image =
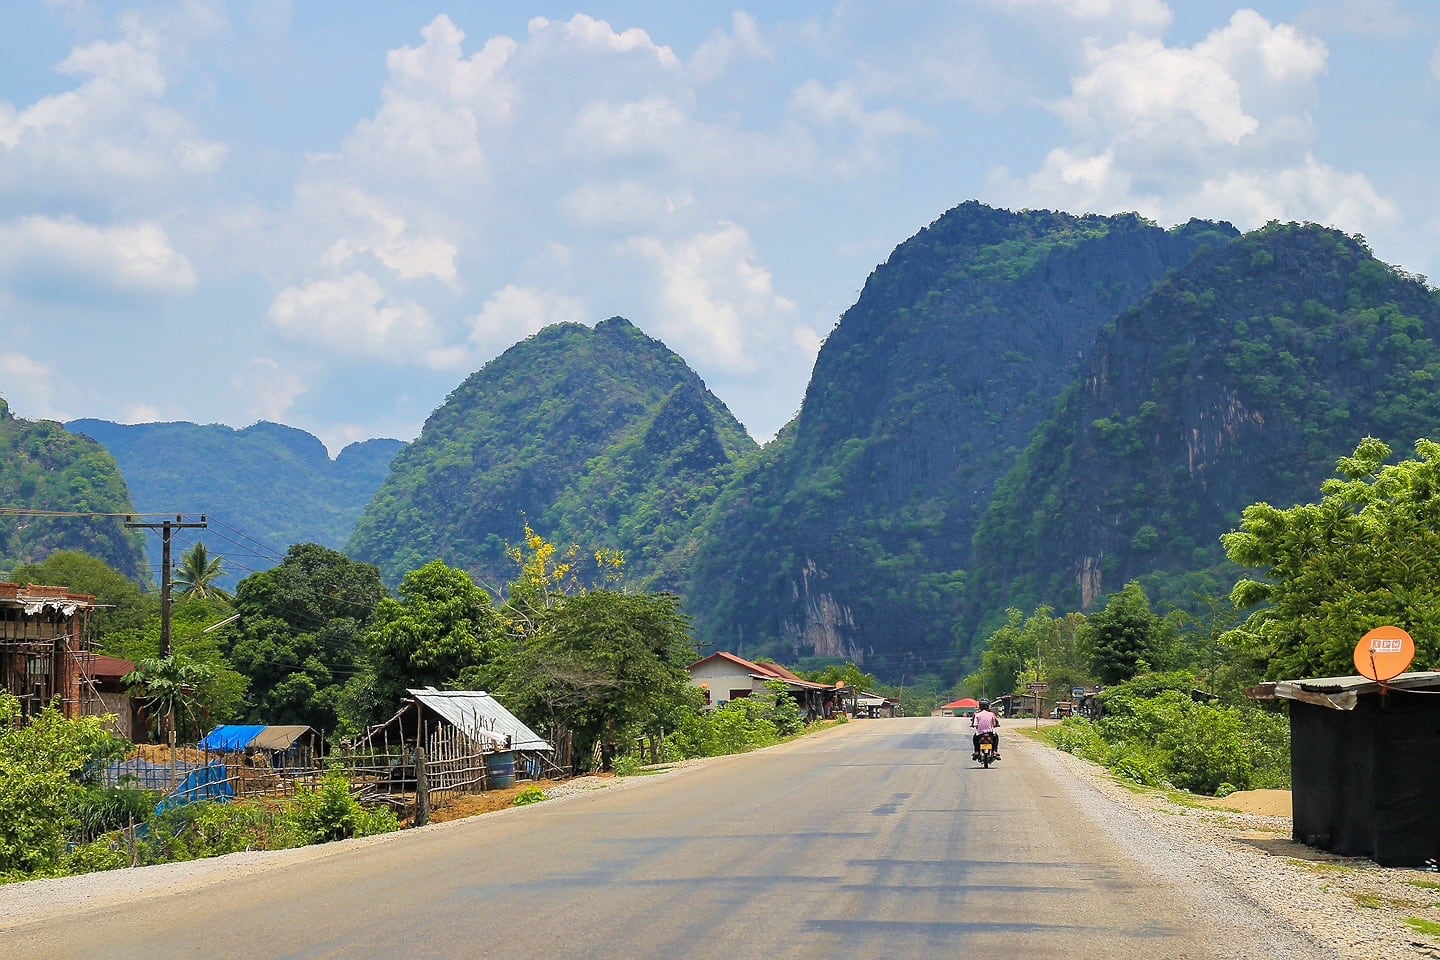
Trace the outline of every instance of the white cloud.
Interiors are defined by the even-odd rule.
[[[733,12],[730,32],[716,31],[694,52],[687,65],[690,74],[700,83],[712,83],[725,74],[737,60],[768,60],[773,58],[773,53],[761,35],[759,27],[753,16],[742,11]]]
[[[58,384],[56,374],[49,365],[12,350],[8,350],[0,356],[0,394],[9,404],[14,415],[27,419],[66,419],[54,405]]]
[[[126,17],[123,38],[77,46],[56,69],[62,74],[80,79],[76,88],[43,98],[21,109],[0,100],[0,189],[23,189],[29,194],[65,193],[112,198],[116,191],[171,191],[177,178],[205,177],[217,171],[227,154],[224,145],[200,136],[180,112],[162,103],[168,87],[162,56],[168,38],[133,17]]]
[[[422,30],[423,43],[417,47],[404,47],[391,51],[387,58],[389,76],[381,95],[382,106],[373,118],[360,121],[347,138],[338,159],[348,170],[408,183],[440,183],[451,186],[486,176],[487,168],[481,130],[505,121],[510,114],[512,91],[502,72],[517,46],[510,37],[493,37],[472,57],[463,56],[464,33],[445,15],[438,16]]]
[[[560,200],[560,209],[576,223],[601,229],[626,228],[658,223],[668,218],[681,208],[691,206],[695,198],[687,192],[678,197],[672,197],[636,180],[623,180],[617,182],[584,184],[572,191]]]
[[[828,89],[817,81],[811,80],[801,85],[791,96],[791,108],[793,112],[820,126],[851,126],[867,140],[889,139],[903,134],[916,134],[926,132],[922,123],[897,109],[866,110],[859,91],[851,84],[842,84]]]
[[[666,245],[654,237],[634,240],[634,248],[657,265],[660,277],[656,334],[676,352],[729,373],[753,372],[758,366],[752,351],[753,344],[772,341],[777,324],[793,310],[793,303],[775,293],[770,272],[755,262],[755,253],[743,226],[726,223],[717,230]]]
[[[275,298],[268,312],[269,321],[285,336],[339,353],[372,358],[399,364],[416,364],[435,369],[455,369],[467,361],[464,351],[442,345],[440,331],[425,308],[416,303],[390,296],[380,282],[366,272],[354,271],[334,279],[314,280],[282,290]]]
[[[231,381],[231,385],[239,396],[247,397],[249,418],[281,422],[293,406],[296,399],[309,391],[309,385],[306,379],[298,374],[283,368],[279,362],[269,358],[254,358],[250,363],[243,376],[237,376]]]
[[[339,270],[349,267],[356,258],[369,254],[401,278],[407,280],[431,277],[451,281],[456,279],[456,244],[438,236],[419,236],[411,223],[380,201],[356,189],[341,186],[335,189],[321,188],[306,198],[308,203],[326,209],[344,220],[345,234],[334,241],[320,260],[324,267]]]
[[[1223,26],[1190,47],[1170,47],[1159,39],[1135,35],[1109,47],[1087,42],[1085,67],[1073,80],[1070,95],[1053,106],[1074,138],[1072,143],[1050,149],[1040,170],[1019,181],[1000,171],[991,181],[1001,197],[1022,197],[1025,204],[1100,211],[1135,210],[1169,223],[1197,215],[1227,218],[1246,228],[1274,219],[1314,220],[1354,231],[1390,221],[1397,213],[1363,175],[1336,170],[1314,158],[1317,135],[1311,113],[1329,54],[1324,44],[1289,25],[1271,23],[1252,10],[1240,10]]]
[[[115,417],[116,422],[127,424],[155,423],[175,419],[184,415],[178,413],[167,417],[159,407],[146,403],[138,402],[126,405]]]
[[[0,225],[0,280],[23,294],[40,299],[60,301],[83,300],[101,296],[153,298],[190,292],[198,281],[189,260],[173,248],[162,226],[148,221],[102,228],[70,218],[29,217]]]
[[[1125,30],[1146,31],[1164,31],[1170,24],[1174,16],[1164,0],[994,0],[1000,7],[1012,10],[1033,10],[1048,18],[1059,18],[1081,23],[1111,23]]]
[[[575,298],[543,290],[508,285],[489,298],[481,310],[471,321],[470,341],[483,351],[500,349],[531,335],[545,326],[556,323],[586,323],[589,314],[582,302]]]
[[[532,38],[548,34],[562,37],[567,47],[606,53],[621,54],[639,53],[653,57],[661,66],[669,68],[679,66],[679,60],[670,47],[654,44],[646,30],[632,27],[617,34],[606,21],[595,19],[584,14],[576,14],[569,21],[561,22],[552,21],[542,16],[529,20],[528,29]]]

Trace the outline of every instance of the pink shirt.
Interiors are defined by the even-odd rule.
[[[987,710],[982,710],[974,714],[972,724],[976,729],[978,733],[983,733],[992,731],[999,726],[999,720],[996,714]]]

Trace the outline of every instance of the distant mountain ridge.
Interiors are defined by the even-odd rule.
[[[404,445],[400,440],[378,439],[349,444],[333,461],[321,441],[304,430],[264,421],[239,430],[225,425],[181,422],[122,424],[96,419],[80,419],[65,424],[67,431],[94,439],[114,455],[131,490],[137,511],[156,513],[208,513],[234,531],[193,532],[194,540],[207,540],[212,553],[231,558],[229,573],[240,575],[274,565],[291,544],[311,541],[336,550],[344,546],[362,511],[388,472],[390,462]]]
[[[125,529],[122,516],[135,511],[121,471],[113,457],[98,442],[66,433],[58,423],[14,418],[6,401],[0,398],[0,505],[23,511],[93,514],[98,516],[0,515],[0,577],[19,564],[39,562],[58,550],[77,550],[99,557],[115,569],[137,580],[146,580],[144,542],[139,532]]]
[[[1259,500],[1285,507],[1312,500],[1340,457],[1349,455],[1362,437],[1378,436],[1402,456],[1440,427],[1440,312],[1436,292],[1376,260],[1361,240],[1315,225],[1272,224],[1194,261],[1102,332],[1083,369],[990,502],[975,541],[979,564],[970,590],[967,626],[973,629],[1007,605],[1055,604],[1062,609],[1080,608],[1134,578],[1158,576],[1153,594],[1180,604],[1185,576],[1225,564],[1218,536],[1238,525],[1242,508]],[[1160,574],[1181,580],[1173,589]]]
[[[434,558],[468,569],[493,586],[508,581],[516,571],[505,548],[521,541],[526,523],[555,544],[621,549],[625,554],[631,584],[672,585],[668,558],[693,548],[694,514],[717,494],[736,459],[756,448],[739,423],[677,354],[618,316],[590,328],[577,324],[552,325],[509,349],[464,381],[428,419],[420,436],[395,459],[392,470],[361,519],[346,551],[356,559],[377,564],[389,583]]]
[[[631,586],[679,592],[703,647],[808,664],[844,657],[891,681],[931,673],[954,679],[973,662],[974,647],[1009,607],[1079,609],[1137,578],[1163,603],[1224,594],[1237,571],[1225,564],[1217,539],[1250,503],[1308,500],[1364,435],[1382,437],[1401,455],[1440,426],[1440,300],[1427,284],[1375,259],[1361,239],[1314,225],[1276,224],[1242,235],[1229,224],[1195,221],[1167,230],[1138,217],[997,210],[972,201],[951,210],[894,250],[823,344],[799,414],[761,449],[683,359],[624,319],[543,328],[460,383],[412,442],[352,445],[331,465],[314,437],[277,425],[161,431],[138,463],[173,484],[159,510],[201,511],[192,474],[225,473],[232,506],[319,484],[305,470],[357,470],[344,496],[325,494],[353,509],[345,551],[380,567],[387,583],[437,557],[496,588],[515,572],[505,552],[528,524],[550,542],[624,550]],[[273,546],[320,539],[291,520]],[[270,467],[235,469],[237,455]]]
[[[994,488],[1071,377],[1101,328],[1201,250],[1223,246],[1239,235],[1231,225],[1197,221],[1166,231],[1133,215],[1104,217],[1037,211],[1009,212],[972,202],[953,209],[899,247],[874,272],[823,346],[798,416],[724,495],[708,522],[687,595],[700,631],[722,648],[793,659],[809,655],[854,659],[896,676],[952,658],[952,630],[972,563],[971,538]]]

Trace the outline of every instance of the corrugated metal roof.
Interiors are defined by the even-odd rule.
[[[512,750],[553,751],[553,747],[512,714],[491,695],[483,691],[438,691],[433,688],[407,690],[416,700],[457,727],[473,740],[485,740],[502,745],[508,736]]]
[[[1274,693],[1275,697],[1300,701],[1342,710],[1354,710],[1359,695],[1378,693],[1381,689],[1381,684],[1362,675],[1300,680],[1280,681],[1275,684]],[[1402,674],[1386,682],[1385,687],[1400,690],[1440,687],[1440,672],[1427,671]]]

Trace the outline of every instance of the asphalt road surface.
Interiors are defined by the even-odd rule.
[[[367,841],[265,855],[242,855],[219,882],[147,884],[144,870],[105,875],[111,892],[85,903],[67,902],[63,880],[45,910],[0,918],[0,957],[43,958],[507,958],[907,958],[1214,957],[1235,955],[1235,935],[1198,906],[1184,884],[1139,865],[1041,758],[1042,748],[1002,728],[1003,760],[988,770],[971,761],[969,724],[949,717],[859,721],[765,751],[641,778],[595,793]]]

